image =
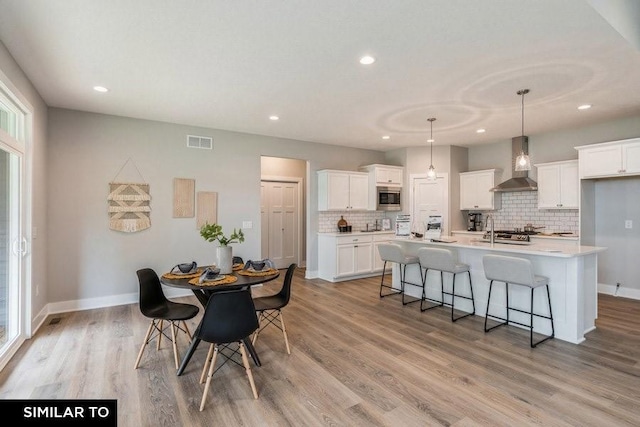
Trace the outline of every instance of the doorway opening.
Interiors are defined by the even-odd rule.
[[[307,202],[306,185],[308,165],[306,160],[261,156],[261,246],[262,258],[268,258],[273,261],[277,268],[287,268],[292,262],[301,267],[306,265],[306,206]]]

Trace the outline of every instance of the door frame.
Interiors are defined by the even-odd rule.
[[[297,201],[297,229],[298,241],[296,257],[298,265],[301,265],[302,256],[301,256],[303,244],[302,226],[303,214],[302,204],[303,194],[303,183],[304,179],[299,177],[294,177],[270,175],[262,175],[260,182],[265,182],[296,183],[298,188]],[[260,231],[262,236],[262,229]],[[260,227],[262,228],[262,222]]]
[[[451,230],[450,229],[451,225],[450,223],[449,206],[450,202],[449,198],[450,194],[449,183],[449,173],[436,173],[436,180],[442,179],[445,186],[445,192],[447,199],[444,205],[443,220],[444,223],[443,234],[449,235]],[[413,216],[414,208],[414,191],[415,181],[418,179],[427,179],[428,177],[426,173],[422,173],[418,174],[410,174],[409,180],[410,204],[410,208],[409,213]]]
[[[22,118],[19,122],[18,138],[14,138],[3,132],[3,146],[14,152],[19,153],[21,157],[20,166],[20,214],[20,235],[26,243],[25,252],[21,260],[20,272],[21,278],[19,294],[19,331],[14,343],[9,347],[7,353],[0,358],[0,369],[1,371],[22,345],[26,339],[31,338],[34,328],[33,310],[32,267],[32,247],[33,233],[32,222],[33,184],[32,180],[33,170],[33,122],[34,108],[11,82],[9,78],[0,70],[0,91],[21,113]],[[39,322],[45,321],[43,315]]]

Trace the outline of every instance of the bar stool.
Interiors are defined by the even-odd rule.
[[[423,293],[421,301],[421,311],[425,311],[436,307],[440,307],[444,305],[449,305],[444,302],[444,295],[451,295],[451,320],[454,322],[460,319],[468,316],[475,315],[475,305],[469,265],[457,262],[457,257],[455,252],[449,249],[426,247],[418,250],[418,256],[421,269],[425,270],[423,277]],[[435,270],[440,271],[441,295],[441,300],[432,299],[426,297],[426,283],[427,275],[429,270]],[[466,272],[469,276],[470,296],[461,295],[456,293],[455,288],[457,274]],[[454,317],[455,297],[471,300],[473,311],[458,317]],[[443,272],[447,272],[453,275],[452,291],[447,293],[444,289]],[[427,300],[438,304],[423,309],[423,302]]]
[[[531,261],[527,259],[522,258],[494,255],[485,255],[483,258],[483,263],[486,279],[490,280],[490,284],[484,328],[485,333],[497,327],[511,323],[523,326],[530,329],[530,345],[533,349],[539,344],[549,339],[553,338],[555,334],[548,283],[549,279],[547,277],[535,275],[533,269]],[[489,314],[489,310],[492,287],[494,281],[504,282],[506,290],[506,304],[507,310],[506,319],[501,317]],[[509,284],[530,287],[531,302],[530,311],[521,310],[509,306]],[[547,296],[549,311],[549,316],[533,313],[533,290],[542,286],[546,287]],[[551,323],[552,334],[535,343],[533,340],[533,316],[549,319]],[[530,314],[530,324],[524,324],[509,319],[509,310]],[[504,321],[487,329],[487,321],[488,317]]]
[[[379,255],[384,262],[380,288],[380,298],[397,294],[402,294],[402,301],[403,305],[419,301],[420,299],[405,302],[405,284],[408,284],[419,287],[423,287],[423,284],[416,284],[405,280],[406,274],[406,269],[407,265],[418,265],[418,258],[415,256],[407,255],[400,245],[393,243],[383,243],[378,245]],[[399,265],[401,290],[400,290],[384,284],[384,280],[387,262],[394,262]],[[393,291],[383,295],[383,289],[385,287],[393,290]]]

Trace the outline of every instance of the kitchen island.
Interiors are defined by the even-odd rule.
[[[525,258],[531,260],[536,274],[548,277],[554,320],[556,338],[576,344],[585,340],[584,334],[594,329],[597,316],[597,254],[607,248],[556,243],[557,242],[522,244],[494,243],[485,242],[475,236],[458,235],[450,238],[453,242],[449,243],[433,242],[420,239],[408,239],[396,238],[394,242],[400,244],[409,254],[416,255],[419,248],[428,246],[449,248],[457,251],[459,262],[469,264],[473,286],[476,315],[484,317],[487,307],[489,281],[485,278],[482,257],[487,254],[497,254]],[[530,302],[529,290],[523,286],[510,286],[510,306],[528,310]],[[506,312],[504,284],[498,283],[493,286],[491,313],[503,316]],[[440,299],[440,272],[429,271],[426,284],[426,297]],[[548,314],[545,292],[536,291],[534,297],[534,309],[536,313]],[[456,282],[456,291],[464,296],[469,294],[468,275],[460,274]],[[534,318],[534,331],[543,334],[551,334],[551,329],[548,321]],[[418,266],[409,266],[406,271],[406,281],[419,283],[421,279]],[[472,312],[471,300],[456,298],[456,309]],[[530,316],[512,310],[510,317],[515,320],[528,325]],[[407,284],[406,294],[420,298],[421,289]],[[451,290],[452,274],[444,273],[445,289]],[[398,269],[394,266],[393,275],[393,286],[399,289]],[[445,301],[450,303],[450,297],[445,295]]]

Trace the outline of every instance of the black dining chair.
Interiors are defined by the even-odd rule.
[[[137,357],[134,368],[137,369],[143,354],[145,347],[157,336],[157,349],[160,349],[162,336],[164,336],[172,342],[176,369],[179,367],[179,359],[176,338],[179,331],[185,332],[191,340],[191,334],[188,328],[186,321],[195,317],[199,313],[199,309],[196,305],[172,302],[165,297],[160,281],[155,271],[149,268],[145,268],[137,271],[140,291],[139,302],[140,310],[144,316],[151,319],[151,323],[147,330],[144,341]],[[171,330],[170,338],[165,331],[164,321],[167,321]],[[155,331],[155,335],[151,334]]]
[[[199,339],[211,343],[200,378],[200,383],[204,382],[206,374],[206,382],[199,410],[203,410],[213,374],[229,360],[235,362],[232,357],[237,354],[237,350],[228,355],[220,351],[219,346],[237,343],[245,370],[250,383],[254,398],[258,399],[258,395],[243,341],[253,333],[258,327],[258,320],[249,288],[244,290],[223,291],[212,294],[208,302],[201,322],[194,335]],[[215,365],[218,354],[225,358],[222,364],[216,370]]]
[[[290,349],[284,321],[282,314],[282,309],[289,303],[291,292],[291,286],[293,275],[297,265],[294,263],[288,267],[281,289],[277,294],[268,296],[257,297],[253,299],[256,310],[259,314],[259,320],[260,328],[254,332],[251,343],[255,344],[259,334],[263,329],[270,325],[274,325],[283,332],[286,349],[288,354],[290,354]],[[279,324],[274,322],[278,320]]]

